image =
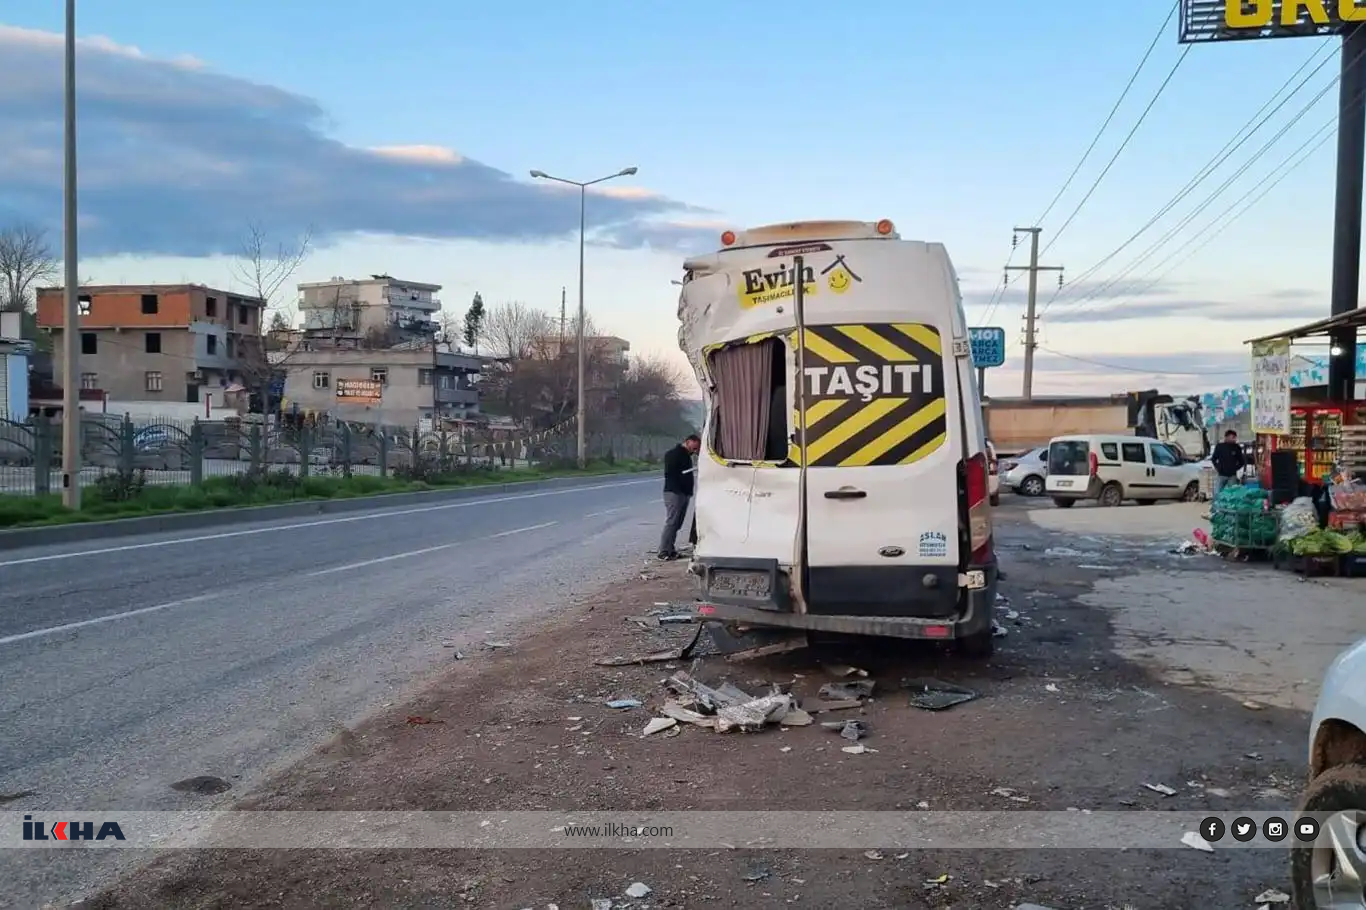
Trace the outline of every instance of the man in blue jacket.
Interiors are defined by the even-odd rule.
[[[666,520],[661,537],[658,555],[660,559],[671,560],[680,558],[676,548],[676,537],[684,522],[695,488],[694,484],[695,472],[693,456],[700,448],[700,438],[695,434],[689,436],[680,444],[667,452],[664,457],[664,502],[666,510]]]

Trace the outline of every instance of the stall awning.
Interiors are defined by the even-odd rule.
[[[1346,329],[1359,329],[1366,325],[1366,308],[1359,308],[1353,311],[1302,325],[1286,330],[1268,335],[1246,340],[1244,344],[1250,344],[1275,340],[1288,340],[1292,341],[1304,338],[1330,334],[1335,331]]]

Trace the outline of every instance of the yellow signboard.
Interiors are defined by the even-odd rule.
[[[1274,26],[1285,28],[1311,23],[1317,26],[1331,26],[1357,22],[1366,22],[1366,6],[1359,6],[1356,0],[1224,0],[1224,24],[1227,29],[1262,29]]]

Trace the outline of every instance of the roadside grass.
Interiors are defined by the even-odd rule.
[[[247,507],[310,500],[344,499],[429,490],[535,481],[569,477],[637,473],[656,469],[656,465],[647,461],[591,461],[582,471],[575,466],[509,469],[456,465],[454,470],[402,471],[386,477],[371,475],[301,477],[284,470],[207,477],[200,485],[148,484],[142,472],[107,474],[82,490],[81,508],[76,512],[63,507],[59,494],[26,496],[0,495],[0,530],[141,517],[149,515]]]

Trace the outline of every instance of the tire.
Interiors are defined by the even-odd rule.
[[[990,627],[984,631],[959,639],[955,643],[955,647],[959,656],[967,659],[978,660],[988,659],[994,655],[995,642],[993,631]]]
[[[1106,483],[1100,492],[1098,500],[1100,505],[1104,507],[1117,507],[1121,505],[1124,499],[1122,486],[1115,482]]]
[[[1353,887],[1359,901],[1362,887],[1361,879],[1366,876],[1366,852],[1358,845],[1366,824],[1366,764],[1347,764],[1328,770],[1312,781],[1306,791],[1300,810],[1307,813],[1340,813],[1325,822],[1314,844],[1294,843],[1291,848],[1291,865],[1293,906],[1302,910],[1320,910],[1353,905],[1332,902],[1329,888],[1339,899],[1349,896]],[[1338,839],[1355,855],[1357,862],[1355,885],[1350,877],[1343,877],[1333,851],[1333,831],[1339,825],[1354,830],[1355,837]],[[1315,880],[1320,879],[1322,893],[1315,895]]]
[[[1000,493],[991,494],[989,498],[990,505],[993,507],[999,507],[1001,502]]]
[[[1149,499],[1137,499],[1135,501],[1137,505],[1144,506],[1150,506],[1155,504],[1155,500]]]
[[[1054,498],[1053,502],[1056,507],[1065,509],[1072,508],[1075,504],[1076,500],[1059,498]]]
[[[1199,494],[1199,485],[1198,481],[1192,481],[1184,488],[1181,500],[1184,502],[1192,502],[1197,501]]]
[[[1023,480],[1019,487],[1019,492],[1023,495],[1033,497],[1037,497],[1042,496],[1045,490],[1045,484],[1043,478],[1036,475],[1030,475]]]

